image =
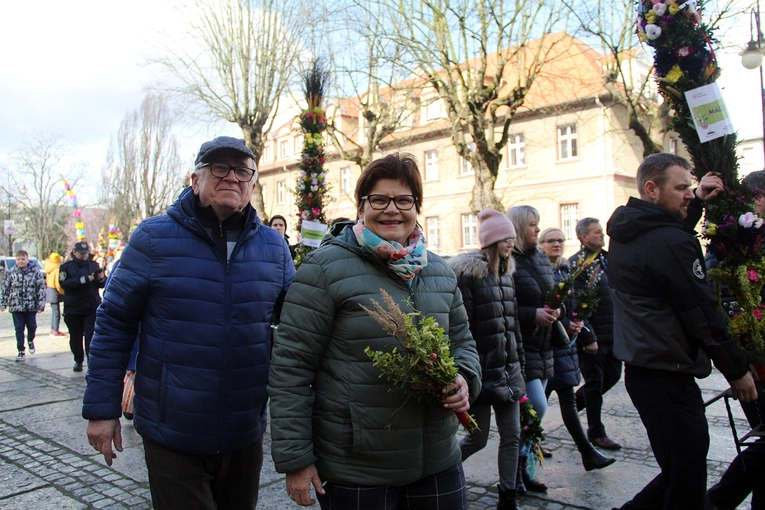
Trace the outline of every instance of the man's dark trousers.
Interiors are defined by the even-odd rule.
[[[205,455],[188,454],[172,450],[144,438],[144,449],[149,478],[153,506],[155,510],[188,510],[192,509],[205,510],[223,509],[232,510],[255,510],[258,498],[259,482],[263,459],[263,436],[248,447],[228,453]]]
[[[69,331],[70,339],[70,349],[73,354],[75,362],[82,363],[89,354],[90,343],[93,336],[96,318],[96,312],[86,315],[65,314],[64,319]],[[83,339],[84,341],[84,350],[83,347]]]
[[[709,434],[701,393],[693,376],[625,365],[625,385],[646,429],[654,455],[662,472],[629,502],[622,506],[623,510],[655,509],[676,510],[703,510],[706,494],[707,469],[706,461],[709,445]]]
[[[603,399],[603,395],[615,385],[621,377],[622,363],[613,356],[613,343],[598,343],[598,351],[594,354],[585,353],[580,344],[578,348],[578,356],[580,368],[585,384],[576,391],[577,410],[586,409],[588,424],[588,429],[587,433],[589,438],[601,438],[607,435],[601,418]]]

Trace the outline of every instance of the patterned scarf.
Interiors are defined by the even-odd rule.
[[[352,227],[359,245],[383,261],[387,261],[389,267],[410,285],[416,274],[427,265],[427,242],[419,229],[415,228],[408,238],[409,246],[403,246],[395,241],[387,241],[379,237],[364,225],[362,220]]]

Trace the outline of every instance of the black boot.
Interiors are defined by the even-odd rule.
[[[497,506],[497,510],[519,510],[517,503],[517,491],[514,489],[503,490],[500,486],[498,486],[499,492],[499,501]]]
[[[611,465],[615,462],[615,458],[609,458],[603,455],[594,448],[591,448],[589,451],[581,452],[582,460],[585,470],[590,471],[597,469],[601,469]]]
[[[519,464],[516,475],[516,493],[518,497],[522,497],[526,495],[527,491],[524,485],[520,467],[520,457],[519,460]]]
[[[536,492],[545,493],[548,489],[546,485],[536,480],[530,476],[527,469],[528,465],[528,457],[520,457],[519,468],[525,488],[529,491]]]

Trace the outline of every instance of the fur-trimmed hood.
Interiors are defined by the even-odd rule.
[[[478,250],[475,250],[460,254],[448,260],[448,264],[458,277],[463,276],[469,277],[477,279],[482,279],[488,277],[489,273],[489,264],[486,255],[482,252]],[[509,265],[508,274],[513,274],[515,271],[515,262],[511,255],[505,260]]]

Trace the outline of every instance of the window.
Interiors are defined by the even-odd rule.
[[[461,218],[462,219],[463,247],[468,248],[477,247],[477,218],[475,214],[471,213],[469,214],[463,214]]]
[[[465,158],[461,158],[460,175],[465,175],[474,174],[474,169],[471,163]],[[474,152],[475,150],[475,144],[471,142],[468,146],[469,151]]]
[[[341,191],[344,193],[352,193],[353,191],[352,187],[351,174],[351,167],[345,167],[341,169]]]
[[[508,166],[511,168],[521,167],[526,165],[525,154],[525,142],[523,133],[518,134],[509,135],[508,148]]]
[[[578,137],[575,124],[571,124],[558,127],[558,154],[559,160],[564,160],[576,158],[578,157],[577,139]]]
[[[669,153],[672,154],[677,155],[678,153],[678,139],[676,136],[675,138],[671,138],[669,142]]]
[[[428,248],[436,250],[440,249],[440,236],[439,217],[426,217],[426,226],[427,240]]]
[[[438,98],[435,98],[426,105],[425,110],[426,122],[430,122],[441,119],[445,119],[445,113],[442,100]]]
[[[265,144],[263,149],[262,156],[263,161],[268,162],[272,161],[271,145],[269,144]]]
[[[561,229],[563,232],[567,242],[577,240],[576,233],[576,225],[579,220],[579,209],[578,204],[564,204],[560,206],[561,224]]]
[[[438,173],[438,153],[437,149],[425,151],[425,180],[436,180],[439,178]]]
[[[277,184],[277,204],[286,204],[286,198],[287,192],[286,188],[285,181],[278,181]]]
[[[284,140],[280,142],[280,157],[283,158],[289,156],[289,142],[288,140]]]
[[[303,144],[304,138],[302,135],[299,135],[294,138],[294,148],[293,153],[295,154],[299,154],[302,152],[303,148]]]

